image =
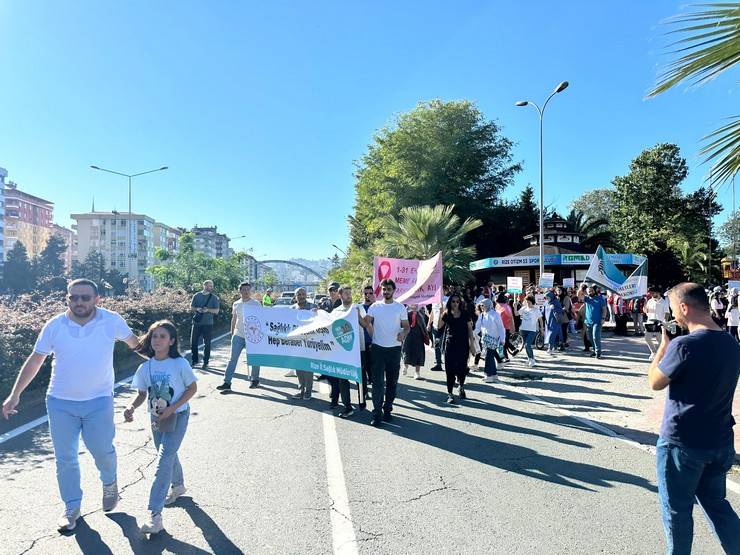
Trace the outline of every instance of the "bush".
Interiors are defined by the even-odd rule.
[[[10,390],[20,368],[25,360],[31,353],[37,337],[44,324],[54,316],[66,310],[64,294],[60,292],[49,294],[35,292],[17,296],[0,296],[0,399],[5,399]],[[183,290],[169,289],[159,289],[150,293],[134,292],[126,296],[108,297],[101,298],[100,306],[118,312],[127,322],[135,334],[142,335],[151,323],[163,319],[170,319],[177,327],[181,351],[189,349],[190,330],[192,314],[190,308],[191,295]],[[137,355],[133,355],[128,347],[117,341],[114,353],[114,366],[117,371],[127,369],[141,360]],[[221,310],[214,320],[214,332],[221,332],[228,328],[231,317],[231,297],[221,298]],[[51,362],[48,357],[38,376],[29,386],[29,390],[44,387],[48,384]]]

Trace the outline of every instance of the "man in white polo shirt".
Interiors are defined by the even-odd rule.
[[[137,347],[138,340],[119,313],[96,307],[99,298],[97,285],[90,280],[78,279],[68,285],[68,309],[47,322],[40,333],[32,353],[22,367],[10,395],[3,404],[3,415],[6,419],[15,413],[21,394],[37,374],[48,354],[54,355],[47,397],[47,412],[56,461],[58,486],[66,509],[58,523],[59,531],[73,530],[79,517],[82,497],[78,456],[78,447],[80,434],[93,457],[103,484],[103,511],[112,511],[119,500],[116,476],[117,464],[113,440],[115,434],[113,392],[114,381],[113,350],[116,340],[123,341],[131,348]]]
[[[368,310],[367,321],[373,325],[372,392],[373,409],[371,425],[377,427],[381,426],[381,408],[382,410],[382,421],[390,421],[400,370],[401,346],[409,331],[407,311],[405,307],[393,299],[396,287],[394,281],[390,279],[385,279],[380,282],[383,299],[374,303]]]

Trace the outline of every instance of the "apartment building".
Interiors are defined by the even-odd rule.
[[[229,245],[230,239],[224,234],[218,233],[217,226],[209,227],[201,227],[195,226],[190,231],[194,237],[194,244],[195,250],[214,258],[227,258],[233,254]]]
[[[39,255],[53,233],[53,206],[52,202],[23,191],[12,181],[8,181],[3,187],[4,193],[4,258],[19,240],[26,248],[29,258]]]

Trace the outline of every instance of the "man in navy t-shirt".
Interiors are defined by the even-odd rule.
[[[655,390],[668,389],[657,449],[657,468],[660,504],[669,553],[690,553],[693,536],[692,510],[695,499],[700,503],[726,553],[740,554],[740,520],[726,498],[726,475],[734,460],[734,448],[732,404],[740,370],[740,347],[735,339],[718,327],[710,317],[708,296],[702,286],[694,283],[682,283],[671,289],[669,300],[676,322],[691,333],[670,340],[664,328],[662,342],[648,371],[649,385]]]

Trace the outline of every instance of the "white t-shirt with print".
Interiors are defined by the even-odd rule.
[[[114,379],[113,352],[116,340],[126,340],[134,334],[123,318],[117,313],[97,306],[94,318],[82,326],[70,319],[65,312],[54,317],[45,324],[38,337],[33,350],[42,355],[54,355],[47,395],[63,400],[84,401],[113,394]]]
[[[525,305],[518,311],[521,319],[520,327],[520,331],[528,331],[537,332],[539,328],[538,320],[543,316],[540,310],[536,305],[530,308],[531,307]]]
[[[161,410],[177,402],[189,385],[198,380],[197,379],[188,361],[182,357],[159,360],[153,358],[141,364],[134,375],[132,386],[139,391],[146,391],[148,395],[147,407],[151,414],[155,404]],[[177,413],[186,411],[189,407],[189,403],[185,403],[177,409]]]
[[[402,304],[395,301],[391,303],[387,303],[383,300],[376,302],[370,306],[367,314],[373,318],[373,345],[389,348],[394,347],[400,347],[401,345],[397,338],[402,329],[401,322],[408,321],[407,310]]]
[[[263,306],[257,300],[252,298],[245,302],[241,298],[232,304],[232,313],[236,315],[236,321],[234,329],[234,335],[243,338],[245,337],[243,308],[248,305],[259,306]]]
[[[657,299],[651,298],[647,301],[645,308],[648,321],[663,321],[666,315],[669,311],[669,304],[667,300],[662,298]]]

